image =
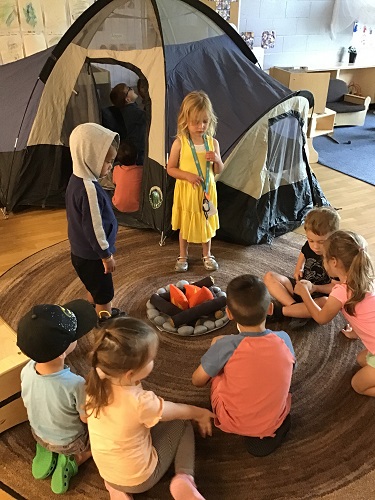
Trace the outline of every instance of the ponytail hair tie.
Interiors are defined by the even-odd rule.
[[[107,376],[102,370],[100,367],[95,367],[96,372],[98,376],[101,380],[104,380]]]

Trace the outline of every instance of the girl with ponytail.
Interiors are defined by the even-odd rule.
[[[171,482],[170,489],[173,498],[179,500],[203,500],[203,496],[198,492],[194,480],[194,434],[190,420],[196,420],[202,436],[211,435],[211,419],[215,416],[209,410],[185,404],[178,404],[166,401],[152,392],[143,389],[141,383],[152,371],[158,346],[158,336],[151,326],[138,319],[126,316],[107,321],[98,334],[91,356],[92,366],[87,379],[86,389],[87,395],[86,407],[92,455],[112,500],[131,499],[131,493],[142,493],[153,487],[167,471],[173,460],[176,474]]]
[[[339,277],[339,283],[332,290],[326,303],[321,308],[312,300],[310,283],[302,280],[297,283],[295,290],[302,298],[313,318],[320,324],[329,323],[341,310],[348,323],[342,331],[348,338],[360,338],[366,348],[358,354],[357,361],[362,368],[354,376],[351,383],[354,390],[360,394],[375,397],[375,283],[374,268],[370,257],[367,251],[367,243],[363,237],[353,232],[339,230],[330,235],[324,244],[323,256],[325,268],[330,277]]]

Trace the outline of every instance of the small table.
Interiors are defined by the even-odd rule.
[[[336,114],[336,112],[327,108],[326,107],[324,113],[313,113],[309,118],[309,123],[307,135],[307,141],[309,156],[309,163],[317,163],[319,158],[318,153],[313,146],[313,138],[318,136],[327,135],[333,133]]]

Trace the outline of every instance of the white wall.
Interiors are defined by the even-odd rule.
[[[332,40],[330,36],[330,23],[332,15],[334,0],[241,0],[240,13],[239,31],[254,31],[255,37],[254,46],[260,46],[262,32],[266,30],[274,30],[276,34],[275,48],[265,49],[264,70],[274,66],[306,66],[315,68],[329,66],[338,62],[338,55],[341,47],[345,47],[345,52],[343,62],[348,63],[348,55],[346,51],[352,39],[352,27],[348,28],[345,32],[337,35],[336,39]],[[356,62],[360,61],[360,53]]]

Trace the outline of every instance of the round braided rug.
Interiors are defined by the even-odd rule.
[[[310,324],[297,332],[289,329],[287,321],[273,325],[273,329],[285,329],[292,338],[298,362],[292,381],[292,428],[285,443],[272,455],[262,458],[254,458],[244,450],[241,437],[227,434],[215,429],[211,438],[196,437],[196,480],[200,490],[207,500],[251,500],[323,498],[330,499],[375,499],[375,472],[374,435],[371,430],[375,411],[374,400],[357,394],[351,389],[350,380],[356,369],[355,355],[363,347],[359,341],[350,341],[338,332],[344,324],[343,318],[339,316],[326,326]],[[20,317],[33,305],[39,303],[62,303],[86,295],[70,263],[69,244],[65,241],[39,252],[20,263],[0,277],[0,314],[15,330]],[[159,235],[152,231],[121,228],[118,235],[116,259],[117,267],[114,277],[116,294],[114,304],[136,317],[145,318],[145,305],[153,291],[180,278],[173,270],[178,251],[178,243],[169,239],[164,247],[159,246]],[[143,385],[166,399],[209,407],[209,387],[198,389],[191,384],[191,375],[216,334],[186,338],[159,332],[161,343],[154,370]],[[244,247],[213,240],[213,251],[221,267],[213,275],[218,286],[225,290],[228,281],[239,274],[250,273],[261,276],[270,269],[291,276],[304,237],[291,233],[275,240],[272,245]],[[50,480],[36,481],[31,477],[31,463],[34,452],[34,442],[27,422],[4,432],[0,437],[0,481],[23,498],[34,500],[51,499]],[[64,499],[108,499],[108,494],[92,460],[88,460],[72,480]],[[77,348],[67,360],[78,373],[85,375],[88,369],[87,356],[95,331],[80,340]],[[200,257],[201,247],[192,247],[190,253],[190,269],[182,276],[190,282],[206,276]],[[171,499],[168,486],[173,473],[172,469],[152,490],[134,498],[162,500]],[[231,322],[218,333],[236,333],[236,326]]]

